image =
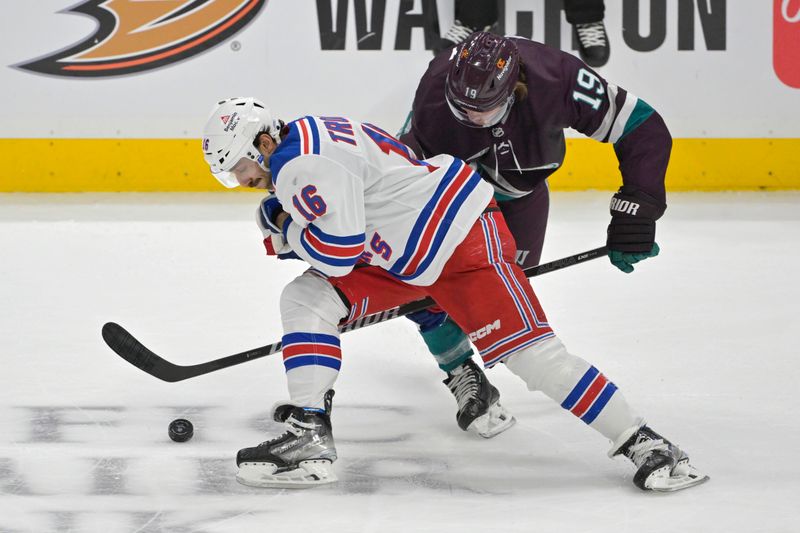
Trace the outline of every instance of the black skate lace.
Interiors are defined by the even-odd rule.
[[[463,25],[459,20],[455,20],[453,24],[443,38],[454,43],[459,43],[464,40],[475,31],[473,28]]]
[[[448,386],[456,397],[459,410],[461,410],[468,401],[478,396],[478,386],[477,379],[473,372],[467,369],[461,373],[453,376]]]
[[[580,42],[584,47],[599,46],[605,46],[606,44],[604,26],[602,22],[594,22],[596,23],[580,24],[576,24],[576,29]]]
[[[642,465],[650,456],[655,451],[666,451],[669,449],[669,445],[662,439],[646,439],[630,446],[626,455],[632,460],[637,467]]]

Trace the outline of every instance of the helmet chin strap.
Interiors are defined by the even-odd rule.
[[[272,183],[272,175],[271,170],[266,164],[266,159],[262,155],[257,162],[260,168],[265,171],[267,175],[267,179],[269,183]]]
[[[269,174],[271,174],[270,170],[266,165],[266,159],[263,155],[259,155],[258,159],[256,161],[260,168],[267,172]]]

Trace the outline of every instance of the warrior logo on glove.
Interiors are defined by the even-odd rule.
[[[628,200],[622,200],[616,197],[612,197],[610,207],[611,211],[619,211],[619,212],[635,216],[640,206],[639,204]]]

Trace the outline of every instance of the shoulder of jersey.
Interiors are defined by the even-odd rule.
[[[520,53],[520,59],[530,88],[534,86],[541,88],[541,92],[546,92],[548,86],[559,88],[566,72],[577,71],[583,64],[580,59],[572,54],[550,46],[523,38],[514,38]]]
[[[507,38],[511,40],[516,44],[518,48],[530,48],[534,49],[541,48],[553,48],[541,42],[532,40],[524,37],[518,36],[507,36]]]
[[[449,52],[442,52],[434,57],[429,63],[422,77],[423,84],[426,79],[435,78],[445,78],[449,69],[454,52],[452,48]]]
[[[314,117],[308,116],[291,122],[287,124],[289,132],[284,138],[270,157],[269,164],[273,178],[273,183],[277,183],[278,176],[283,166],[293,159],[302,155],[315,154],[320,154],[320,138],[318,126]]]
[[[526,66],[526,68],[541,66],[545,68],[549,65],[559,64],[564,61],[569,61],[580,62],[580,60],[576,55],[552,46],[539,42],[520,37],[514,39],[520,53],[522,61]]]

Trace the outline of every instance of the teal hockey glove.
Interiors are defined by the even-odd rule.
[[[633,265],[638,262],[644,259],[657,256],[660,251],[660,249],[657,243],[653,243],[651,251],[647,253],[628,253],[609,250],[608,255],[612,264],[624,272],[627,273],[633,272],[634,268]]]

